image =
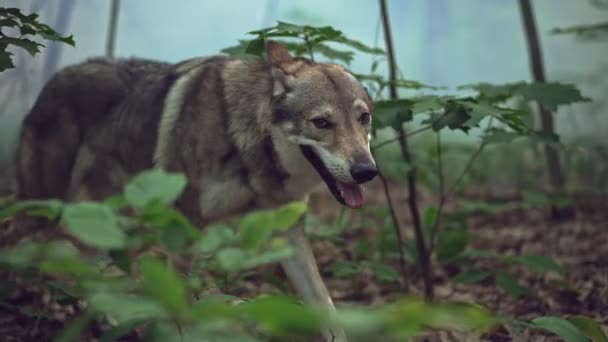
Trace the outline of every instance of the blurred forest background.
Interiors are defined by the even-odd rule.
[[[158,0],[128,0],[121,3],[116,40],[115,55],[119,57],[137,56],[174,62],[194,56],[214,54],[244,38],[244,33],[272,25],[278,20],[299,24],[318,26],[331,25],[345,32],[351,37],[372,46],[383,45],[378,7],[376,1],[265,0],[247,1],[229,0],[219,3],[210,1],[184,0],[173,6]],[[476,82],[504,83],[530,79],[525,38],[522,28],[517,1],[453,0],[412,0],[408,1],[389,1],[397,62],[408,79],[418,80],[426,84],[451,87]],[[50,1],[6,0],[3,5],[39,13],[43,21],[63,34],[78,36],[77,49],[53,42],[35,59],[30,59],[25,51],[16,51],[18,68],[0,74],[0,161],[6,161],[14,150],[19,122],[31,105],[45,81],[59,68],[95,56],[104,55],[109,17],[109,3],[104,1],[86,2],[72,0]],[[549,80],[570,82],[578,85],[585,95],[594,99],[593,103],[579,104],[561,109],[557,116],[557,130],[565,137],[603,137],[608,124],[605,114],[607,103],[604,94],[608,93],[607,66],[608,46],[604,40],[585,42],[571,35],[550,35],[551,29],[600,22],[608,17],[608,9],[602,2],[561,0],[533,0]],[[349,68],[363,74],[369,71],[373,56],[358,53]],[[386,63],[379,65],[379,72],[386,74]],[[454,134],[455,139],[466,139],[465,134]]]
[[[401,336],[421,334],[428,341],[511,341],[551,341],[553,333],[568,341],[608,341],[605,330],[608,325],[608,138],[608,0],[388,0],[387,4],[399,81],[405,81],[393,100],[388,84],[389,56],[358,49],[347,67],[357,74],[384,78],[374,122],[378,122],[372,148],[383,175],[367,187],[368,206],[360,210],[340,209],[325,189],[314,194],[305,221],[323,276],[338,307],[353,305],[387,310],[403,318]],[[314,27],[276,26],[279,38],[286,32],[328,34],[327,25],[372,48],[387,49],[379,1],[262,0],[248,1],[230,0],[220,1],[182,0],[172,3],[156,0],[126,0],[117,2],[115,39],[111,49],[116,57],[141,57],[176,62],[196,56],[212,55],[245,39],[257,39],[246,33],[276,25],[277,21]],[[0,196],[8,195],[19,125],[46,81],[61,67],[108,53],[108,38],[111,19],[110,1],[45,1],[3,0],[0,5],[40,14],[40,20],[64,35],[74,35],[76,47],[44,40],[45,48],[34,58],[21,49],[10,47],[16,68],[0,72]],[[1,302],[15,317],[6,334],[37,324],[30,336],[52,336],[65,327],[65,322],[84,310],[49,309],[31,296],[58,292],[71,298],[94,297],[97,292],[74,295],[63,287],[45,283]],[[276,267],[267,264],[278,259],[263,254],[258,265],[221,260],[207,266],[225,293],[238,298],[256,298],[258,294],[288,292]],[[533,83],[527,33],[522,22],[522,4],[531,3],[538,31],[547,86]],[[488,309],[483,315],[475,311],[447,311],[418,302],[398,301],[406,294],[438,303],[472,303]],[[375,337],[382,324],[371,315],[357,322],[352,312],[343,320]],[[458,316],[469,323],[492,327],[475,336],[446,326],[440,317],[452,323]],[[539,134],[538,111],[542,106],[554,116],[556,136]],[[142,336],[126,316],[125,321],[103,331],[112,336]],[[553,182],[554,169],[547,161],[547,145],[556,153],[562,181]],[[168,337],[174,330],[164,311],[154,317]],[[10,221],[11,197],[0,203],[0,220]],[[238,239],[233,237],[213,246],[218,255]],[[67,271],[56,265],[37,265],[47,273]],[[275,315],[262,317],[275,325],[287,324]],[[97,311],[112,314],[112,308],[98,301]],[[124,298],[103,293],[104,299],[118,304]],[[456,122],[436,124],[447,115],[456,115]],[[142,290],[141,298],[163,301]],[[401,140],[400,130],[409,132],[406,145]],[[0,260],[14,266],[15,261],[0,254]],[[374,78],[361,79],[374,90]],[[185,288],[191,285],[184,279],[174,281]],[[407,119],[396,108],[411,110]],[[472,115],[482,120],[467,125]],[[314,59],[325,60],[321,52]],[[69,217],[61,217],[69,227]],[[212,234],[204,232],[201,241]]]

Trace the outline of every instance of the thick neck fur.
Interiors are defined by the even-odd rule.
[[[286,136],[279,128],[272,125],[272,100],[274,83],[268,63],[256,61],[232,60],[227,63],[223,72],[225,87],[225,93],[231,117],[229,128],[230,133],[240,151],[245,154],[258,147],[265,137],[270,136],[277,154],[278,163],[276,167],[289,175],[283,183],[284,192],[292,199],[302,199],[315,187],[322,183],[321,178],[302,154],[298,145],[288,140]]]

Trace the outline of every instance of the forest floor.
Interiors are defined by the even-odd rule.
[[[559,222],[551,222],[545,209],[512,209],[491,213],[474,214],[468,217],[468,227],[471,240],[468,248],[508,255],[540,254],[553,258],[567,270],[563,279],[553,274],[539,274],[518,265],[511,269],[521,285],[532,291],[516,298],[495,285],[493,275],[475,284],[454,284],[449,279],[463,270],[463,265],[441,265],[433,261],[433,275],[436,302],[466,302],[480,304],[498,315],[521,320],[529,320],[539,316],[552,316],[567,317],[575,315],[584,315],[598,320],[604,327],[608,325],[608,207],[604,204],[578,206],[576,218]],[[368,271],[335,278],[329,266],[338,261],[350,261],[361,239],[370,239],[378,233],[376,227],[370,226],[360,229],[343,231],[339,240],[314,239],[313,246],[321,271],[336,303],[354,303],[372,306],[389,302],[404,295],[403,284],[379,280]],[[35,313],[43,306],[48,307],[48,295],[38,288],[24,285],[22,289],[11,290],[10,299],[6,299],[0,308],[0,341],[48,341],[65,326],[64,322],[78,307],[62,308],[63,315],[51,314],[40,315]],[[471,335],[460,331],[434,330],[421,337],[420,341],[559,341],[560,339],[537,330],[527,330],[520,332],[505,323],[481,335]],[[269,281],[267,276],[252,275],[244,277],[231,287],[231,294],[248,297],[277,290],[276,278],[283,276],[278,267],[268,267],[260,273],[273,273],[276,281]],[[312,210],[325,220],[333,220],[336,216],[335,209],[329,203],[330,199],[324,196],[313,197]],[[423,282],[413,265],[408,265],[409,294],[423,295]],[[493,270],[503,267],[497,259],[480,258],[466,266]],[[405,209],[398,211],[406,230],[410,230]],[[397,196],[396,203],[400,208],[406,208],[404,196]],[[371,198],[372,202],[381,203],[379,198]],[[392,265],[399,270],[396,260]],[[9,292],[4,292],[2,297],[6,298]]]

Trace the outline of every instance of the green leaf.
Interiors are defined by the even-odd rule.
[[[510,295],[517,298],[523,295],[527,295],[531,293],[530,289],[527,288],[520,285],[517,280],[516,280],[511,276],[507,274],[503,273],[497,273],[496,276],[496,281],[497,285]]]
[[[437,96],[426,96],[415,100],[412,109],[413,113],[416,114],[427,112],[434,112],[443,109],[444,106],[444,102],[442,98]]]
[[[128,202],[133,206],[137,208],[142,208],[149,203],[153,201],[158,201],[165,205],[170,205],[178,198],[184,189],[186,184],[186,180],[184,176],[180,174],[176,174],[166,173],[160,170],[149,170],[141,173],[134,177],[125,188],[124,194]]]
[[[565,274],[565,270],[556,262],[552,259],[548,257],[541,255],[524,255],[522,256],[516,256],[515,260],[526,266],[531,270],[540,273],[554,272],[559,275],[563,277]]]
[[[262,327],[272,332],[284,333],[288,333],[292,334],[297,333],[313,332],[317,330],[322,320],[317,313],[310,309],[297,303],[293,300],[285,297],[277,296],[264,296],[240,305],[240,309],[244,314],[258,322]]]
[[[133,320],[155,318],[162,318],[167,316],[166,312],[160,304],[153,300],[136,296],[121,293],[105,291],[96,291],[89,296],[88,303],[91,307],[98,311],[109,315],[119,323],[129,322]]]
[[[243,267],[248,268],[256,267],[261,265],[273,263],[281,261],[293,255],[294,249],[290,246],[285,246],[283,247],[271,249],[262,253],[249,258],[247,260],[243,265]]]
[[[430,233],[433,228],[434,228],[437,221],[439,210],[435,207],[429,207],[424,211],[423,220],[423,226],[426,232]]]
[[[35,56],[36,54],[40,52],[40,47],[44,47],[44,45],[38,43],[28,39],[22,38],[0,37],[0,45],[12,45],[20,47],[26,50],[31,56]]]
[[[440,262],[445,262],[461,254],[466,248],[468,244],[469,240],[469,235],[467,231],[463,229],[445,229],[440,232],[438,237],[437,244],[437,257]]]
[[[15,67],[10,57],[12,55],[10,52],[6,51],[6,47],[7,45],[0,44],[0,72],[10,69]]]
[[[274,218],[273,227],[280,230],[286,230],[293,227],[307,210],[307,206],[305,202],[292,202],[278,208],[273,211]]]
[[[186,296],[186,287],[182,279],[159,260],[149,257],[141,260],[140,267],[143,277],[143,286],[145,290],[157,300],[164,304],[169,310],[179,313],[183,311],[187,307]]]
[[[487,278],[490,274],[490,272],[477,269],[466,271],[467,272],[462,272],[455,276],[450,279],[453,283],[467,284],[479,282]]]
[[[603,330],[600,324],[595,320],[589,317],[580,315],[578,316],[571,317],[567,320],[569,321],[594,342],[608,342],[608,337]]]
[[[219,264],[224,270],[229,271],[234,271],[238,270],[243,267],[245,263],[247,258],[244,251],[242,249],[229,247],[231,248],[225,248],[219,251],[216,256]]]
[[[355,262],[349,261],[336,261],[327,267],[327,270],[332,273],[333,277],[342,278],[348,277],[359,274],[360,270],[358,266]]]
[[[570,104],[577,102],[585,102],[590,100],[582,96],[581,92],[573,85],[569,84],[555,83],[533,83],[531,84],[522,84],[515,92],[523,97],[526,101],[535,101],[545,108],[551,111],[555,111],[558,106]]]
[[[533,320],[532,319],[532,324],[537,327],[544,330],[551,332],[563,338],[568,342],[589,342],[589,339],[573,324],[567,320],[562,318],[549,316],[545,316],[543,317],[539,317]]]
[[[534,206],[547,206],[550,202],[549,198],[545,193],[536,191],[523,191],[522,196],[523,202],[529,205]]]
[[[239,234],[242,242],[245,247],[256,250],[260,248],[264,242],[268,241],[272,235],[274,222],[274,215],[272,211],[268,210],[259,210],[245,215],[239,224]]]
[[[71,258],[69,259],[63,258],[61,259],[56,259],[44,260],[41,265],[41,269],[45,272],[52,274],[59,275],[71,275],[84,277],[98,274],[91,266],[81,259]]]
[[[223,245],[232,242],[234,239],[234,234],[232,230],[228,227],[220,224],[216,224],[209,227],[205,229],[205,232],[202,237],[198,240],[194,246],[195,250],[205,253],[213,252]]]
[[[125,233],[118,227],[118,218],[110,208],[102,204],[91,202],[83,202],[75,204],[70,204],[66,206],[62,217],[67,229],[75,236],[82,241],[92,246],[103,249],[122,248],[126,246],[127,240]]]
[[[385,264],[379,263],[374,263],[370,265],[373,273],[377,280],[387,282],[397,282],[400,278],[400,274],[393,266]]]
[[[411,120],[412,118],[411,108],[412,102],[408,100],[399,99],[401,100],[387,100],[377,101],[375,104],[373,123],[374,129],[380,129],[386,127],[393,127],[396,131],[401,127],[403,123]]]

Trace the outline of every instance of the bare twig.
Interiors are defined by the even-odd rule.
[[[399,134],[397,137],[391,138],[379,143],[374,146],[372,146],[372,149],[376,150],[382,147],[391,143],[397,142],[399,139]],[[425,126],[407,133],[407,137],[410,137],[419,133],[426,131],[431,128],[433,127],[431,126]]]
[[[404,251],[404,240],[402,234],[401,229],[396,212],[386,177],[381,173],[379,173],[379,177],[382,183],[386,198],[388,203],[389,209],[394,226],[398,244],[399,252],[399,265],[402,278],[403,282],[403,288],[407,293],[409,290],[409,282],[407,274]]]

